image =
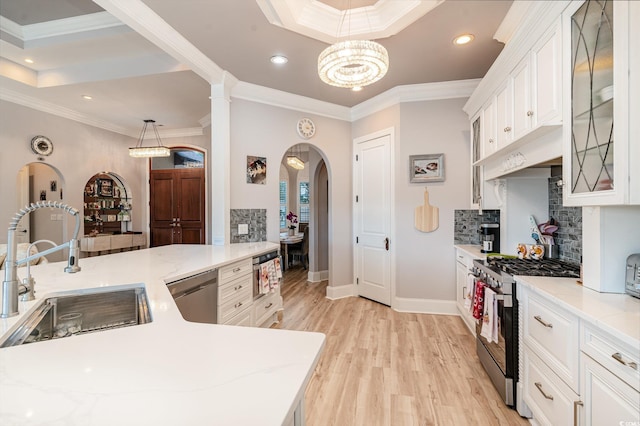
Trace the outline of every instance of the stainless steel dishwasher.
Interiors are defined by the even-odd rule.
[[[217,324],[217,304],[218,294],[217,269],[212,269],[202,273],[167,283],[167,287],[172,295],[177,306],[185,320],[193,322]]]

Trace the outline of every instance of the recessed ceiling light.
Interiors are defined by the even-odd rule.
[[[82,95],[82,98],[86,100],[92,100],[92,96],[88,95]]]
[[[270,61],[275,64],[284,64],[288,62],[288,58],[284,57],[286,56],[279,55],[275,55],[270,58]]]
[[[32,64],[35,62],[30,58],[26,58],[24,61],[27,63]]]
[[[351,88],[352,91],[357,92],[361,91],[362,89],[362,87],[360,86],[355,86]]]
[[[474,35],[470,34],[464,34],[457,37],[453,40],[453,43],[457,45],[463,45],[468,43],[474,40]]]

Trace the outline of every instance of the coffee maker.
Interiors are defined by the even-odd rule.
[[[481,250],[482,253],[500,253],[500,232],[498,223],[481,223],[480,228],[480,242],[482,247]]]

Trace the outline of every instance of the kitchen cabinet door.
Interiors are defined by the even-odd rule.
[[[552,123],[561,123],[562,119],[562,63],[561,49],[562,37],[560,21],[533,47],[531,54],[531,64],[532,68],[531,83],[532,96],[531,101],[531,127],[534,128],[540,125]]]
[[[594,426],[610,424],[640,424],[640,393],[632,388],[608,370],[583,353],[581,357],[583,387],[580,395],[584,404],[581,408],[584,420],[582,424],[586,426]]]
[[[512,88],[511,79],[508,79],[496,93],[495,104],[496,102],[496,134],[498,147],[502,149],[512,142],[513,138],[512,131],[512,121],[513,117],[512,102]]]
[[[531,109],[531,69],[530,56],[528,53],[525,57],[515,69],[512,74],[513,90],[513,120],[512,129],[513,139],[517,140],[529,132],[532,126],[532,121],[531,117],[534,113]]]
[[[637,35],[629,30],[640,26],[640,7],[637,2],[617,1],[600,2],[587,1],[572,3],[563,13],[564,112],[563,157],[565,189],[564,194],[564,204],[568,206],[640,204],[640,169],[637,165],[640,152],[637,141],[640,126],[631,111],[638,111],[640,64],[637,51],[640,47]]]
[[[495,97],[492,97],[490,103],[486,105],[482,112],[483,122],[482,153],[482,157],[488,156],[496,152],[498,148],[498,145],[496,135],[496,104]]]

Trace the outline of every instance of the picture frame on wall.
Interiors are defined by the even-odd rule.
[[[251,156],[247,156],[246,181],[248,183],[255,184],[259,184],[266,185],[267,161],[266,157]]]
[[[422,183],[441,182],[445,181],[444,158],[444,154],[442,153],[436,154],[411,155],[409,159],[409,167],[410,183]]]

